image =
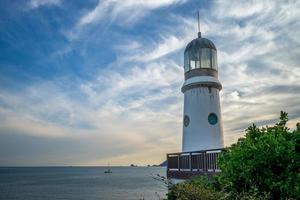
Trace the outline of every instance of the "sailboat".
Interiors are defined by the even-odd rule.
[[[108,169],[103,172],[106,173],[112,173],[112,171],[111,171],[109,163],[108,164]]]

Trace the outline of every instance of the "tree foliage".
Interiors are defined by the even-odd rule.
[[[198,182],[194,180],[183,183],[173,187],[170,191],[168,199],[193,199],[197,200],[216,199],[242,200],[285,199],[300,199],[300,124],[297,123],[295,130],[291,130],[286,126],[288,119],[288,115],[285,111],[281,113],[279,122],[275,125],[260,128],[253,124],[246,131],[245,137],[239,139],[237,143],[226,149],[221,155],[219,161],[219,165],[222,172],[211,181],[200,178]],[[206,195],[211,193],[211,197]]]
[[[245,138],[240,139],[223,153],[220,159],[219,164],[222,172],[218,179],[218,181],[223,191],[229,194],[232,198],[236,197],[240,194],[249,194],[254,193],[259,196],[268,195],[270,199],[300,199],[300,126],[298,122],[296,129],[292,131],[285,126],[288,120],[288,114],[284,112],[281,112],[279,123],[272,127],[268,127],[259,128],[254,124],[247,129]]]
[[[169,200],[218,200],[222,199],[222,193],[214,189],[213,182],[207,179],[207,177],[203,176],[198,176],[200,177],[195,177],[192,179],[186,182],[176,184],[171,187],[169,192],[167,195]]]

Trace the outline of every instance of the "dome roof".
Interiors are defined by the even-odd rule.
[[[194,52],[202,48],[208,48],[212,49],[217,50],[213,42],[208,39],[204,38],[202,38],[201,36],[191,41],[186,47],[184,53],[188,52],[186,51]]]

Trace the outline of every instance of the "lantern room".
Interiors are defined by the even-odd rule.
[[[218,67],[217,60],[217,50],[215,46],[212,41],[209,40],[201,37],[201,33],[199,31],[198,36],[199,37],[195,39],[190,42],[187,46],[184,52],[184,69],[185,73],[195,69],[209,69],[217,71]]]

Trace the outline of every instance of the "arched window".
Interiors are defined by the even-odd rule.
[[[218,70],[216,69],[218,69],[217,58],[217,51],[212,49],[211,51],[212,55],[212,69]]]
[[[201,68],[211,68],[211,49],[207,48],[202,48],[201,51],[202,49],[201,54]]]
[[[184,71],[186,72],[190,70],[189,57],[189,52],[188,51],[184,53]]]

